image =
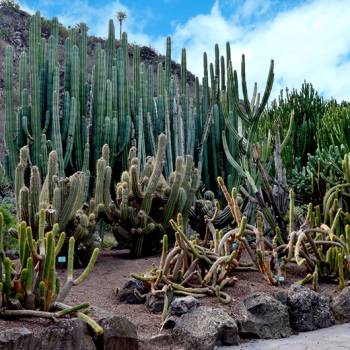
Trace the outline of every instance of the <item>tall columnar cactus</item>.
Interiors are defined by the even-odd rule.
[[[14,171],[18,157],[18,151],[16,145],[16,139],[18,132],[18,123],[14,109],[13,100],[13,50],[11,47],[7,47],[5,51],[5,114],[6,122],[5,139],[6,145],[8,152],[8,158],[9,162],[8,167],[8,172],[11,180],[14,180]]]
[[[9,172],[13,180],[19,149],[25,145],[29,146],[31,162],[39,168],[43,180],[46,175],[48,154],[53,150],[57,152],[59,164],[58,177],[68,176],[77,171],[84,170],[86,182],[95,173],[95,167],[102,146],[107,143],[111,151],[110,165],[114,171],[112,177],[119,176],[118,169],[126,169],[129,146],[137,145],[140,167],[146,165],[146,154],[156,155],[156,141],[159,134],[165,133],[167,137],[165,175],[169,176],[176,169],[176,158],[191,155],[200,172],[204,173],[203,179],[208,186],[216,186],[215,177],[219,175],[226,177],[232,173],[232,165],[240,164],[243,153],[250,152],[257,121],[266,103],[273,81],[273,66],[270,73],[267,88],[260,104],[257,98],[249,105],[246,89],[244,58],[242,62],[243,93],[245,108],[240,107],[236,75],[231,69],[229,45],[226,49],[226,59],[220,55],[219,47],[215,46],[215,63],[210,64],[205,53],[203,84],[201,88],[198,79],[193,80],[187,69],[186,50],[182,50],[180,75],[176,77],[173,73],[170,37],[166,41],[166,57],[156,67],[141,61],[141,50],[137,46],[131,51],[128,44],[127,34],[123,33],[119,48],[116,44],[113,20],[109,22],[109,34],[106,44],[98,43],[95,47],[95,57],[90,80],[87,64],[87,26],[82,23],[70,30],[64,45],[64,77],[60,80],[59,27],[57,19],[53,19],[51,34],[48,39],[42,38],[40,12],[31,17],[29,32],[29,51],[21,55],[19,71],[19,108],[14,107],[12,49],[6,49],[5,76],[6,104],[6,143],[8,150]],[[234,137],[226,141],[227,130],[232,130]],[[224,143],[221,142],[221,134],[224,130]],[[91,156],[87,159],[87,151],[91,150]],[[223,157],[225,148],[228,158]],[[87,191],[93,187],[86,184]],[[132,65],[132,74],[128,73]]]

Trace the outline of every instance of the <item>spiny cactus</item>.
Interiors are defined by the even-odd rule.
[[[160,134],[158,141],[157,155],[155,159],[151,157],[147,158],[146,164],[141,168],[136,148],[131,148],[128,159],[129,165],[128,170],[122,173],[120,182],[115,185],[116,198],[114,202],[110,196],[111,176],[111,170],[105,155],[97,161],[95,196],[89,206],[96,206],[98,218],[103,219],[112,224],[112,230],[120,246],[131,249],[131,255],[136,257],[156,251],[160,248],[160,240],[163,234],[169,227],[169,220],[180,211],[187,218],[196,192],[198,188],[200,179],[198,169],[194,168],[193,158],[189,156],[177,158],[175,171],[171,173],[168,180],[162,175],[167,142],[166,135]],[[108,154],[106,144],[103,153]]]
[[[19,252],[19,263],[12,261],[6,255],[3,248],[3,216],[0,212],[0,265],[1,269],[0,290],[0,317],[33,317],[58,318],[70,314],[75,314],[87,322],[98,335],[104,331],[96,322],[83,313],[90,305],[86,303],[72,307],[62,304],[72,286],[82,284],[91,272],[93,268],[100,250],[95,249],[86,268],[79,277],[73,279],[73,265],[75,240],[72,236],[69,241],[67,278],[61,287],[61,278],[56,272],[55,268],[56,258],[60,253],[65,237],[65,233],[58,234],[59,229],[56,223],[50,231],[45,234],[45,210],[41,209],[39,216],[39,237],[34,240],[32,228],[24,222],[19,223],[17,228]]]
[[[56,150],[58,158],[58,173],[60,177],[69,176],[78,171],[85,171],[85,197],[92,197],[87,182],[94,173],[100,150],[107,143],[111,151],[110,164],[116,177],[120,176],[117,169],[127,169],[128,150],[136,138],[140,166],[144,166],[145,156],[149,154],[156,156],[156,139],[161,132],[167,134],[167,144],[165,172],[167,177],[175,169],[177,156],[191,155],[200,171],[204,162],[205,179],[210,177],[207,156],[206,141],[211,129],[215,127],[215,142],[219,142],[220,132],[224,125],[219,104],[217,109],[209,98],[209,85],[203,96],[197,79],[195,95],[192,90],[186,64],[186,51],[183,50],[180,82],[181,90],[177,88],[177,77],[172,74],[171,49],[171,39],[167,38],[167,50],[165,61],[156,67],[141,62],[140,49],[136,46],[133,50],[133,75],[129,74],[129,48],[126,32],[121,37],[120,47],[116,48],[114,23],[110,21],[106,49],[100,44],[96,44],[91,83],[88,79],[87,56],[87,26],[82,23],[74,29],[70,30],[64,46],[64,79],[59,79],[58,30],[57,19],[53,20],[51,34],[48,39],[42,38],[40,12],[31,17],[29,32],[29,51],[21,54],[19,65],[19,103],[16,107],[13,89],[13,48],[6,49],[5,71],[6,113],[6,144],[8,152],[8,172],[13,182],[19,150],[26,144],[29,148],[31,161],[39,170],[43,181],[47,172],[47,159],[50,151]]]
[[[39,234],[39,213],[40,209],[44,209],[46,223],[45,227],[45,231],[51,230],[55,224],[59,232],[64,231],[68,237],[75,237],[77,243],[77,247],[82,253],[84,250],[89,257],[95,247],[100,245],[100,240],[95,233],[95,214],[89,211],[88,206],[84,205],[84,185],[85,177],[83,172],[79,172],[75,173],[68,178],[61,178],[58,176],[59,170],[59,159],[56,151],[50,152],[47,167],[47,173],[44,181],[42,184],[39,170],[37,166],[31,166],[28,147],[24,146],[20,151],[20,161],[16,167],[15,188],[18,221],[23,221],[32,227],[34,239],[37,239]],[[77,262],[79,262],[79,255],[76,251]],[[79,263],[86,264],[86,258]]]

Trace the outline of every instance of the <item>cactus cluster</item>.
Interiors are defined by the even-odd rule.
[[[61,286],[61,278],[57,273],[55,268],[57,256],[59,255],[65,239],[65,232],[59,233],[58,223],[54,225],[51,231],[45,233],[45,211],[43,208],[39,214],[39,230],[37,239],[34,238],[32,228],[23,221],[19,223],[17,228],[19,255],[19,262],[12,261],[6,255],[3,248],[3,216],[0,212],[0,307],[0,317],[43,317],[52,319],[74,314],[86,321],[98,333],[104,332],[98,324],[83,313],[90,305],[86,303],[71,307],[63,304],[64,300],[73,286],[78,285],[84,282],[92,270],[100,250],[95,249],[86,268],[79,277],[73,279],[73,264],[75,239],[71,236],[69,243],[67,277]]]
[[[65,232],[68,237],[74,237],[77,243],[77,261],[79,261],[79,256],[78,251],[85,251],[89,258],[94,248],[100,245],[100,239],[95,233],[95,215],[90,212],[87,205],[83,205],[86,189],[84,185],[84,181],[85,177],[83,172],[76,172],[68,178],[60,178],[59,175],[58,155],[56,151],[51,151],[48,157],[47,172],[43,184],[41,180],[40,172],[37,166],[31,164],[28,146],[24,146],[20,151],[20,160],[15,171],[15,193],[17,209],[17,218],[18,222],[25,222],[32,228],[34,239],[38,238],[40,229],[39,222],[39,216],[40,210],[44,210],[45,216],[45,224],[44,231],[50,231],[56,225],[59,232]],[[87,262],[80,261],[83,265]]]
[[[19,103],[16,107],[13,80],[13,48],[7,47],[5,54],[5,92],[7,165],[10,178],[14,181],[16,165],[20,149],[25,145],[29,147],[31,159],[34,165],[38,167],[43,178],[46,176],[48,155],[52,149],[57,152],[59,177],[70,175],[77,171],[84,171],[87,180],[94,172],[101,148],[106,143],[110,149],[110,165],[118,176],[118,169],[127,169],[128,151],[134,139],[137,143],[140,166],[144,165],[146,155],[151,154],[155,157],[157,136],[161,133],[166,133],[167,141],[166,166],[164,170],[168,176],[175,168],[177,156],[193,155],[195,162],[202,162],[204,145],[212,125],[213,106],[209,103],[208,97],[203,96],[197,79],[195,90],[190,86],[186,63],[186,52],[183,50],[180,83],[172,73],[171,48],[171,39],[167,39],[167,47],[165,61],[156,67],[141,62],[141,49],[135,45],[131,50],[124,32],[118,46],[115,37],[114,21],[109,22],[109,35],[105,44],[97,43],[95,47],[95,55],[91,78],[87,66],[87,26],[83,23],[70,30],[64,44],[64,76],[62,80],[58,44],[61,39],[58,35],[59,24],[56,18],[52,19],[51,34],[48,39],[42,38],[40,12],[31,17],[29,33],[29,51],[21,54],[19,61]],[[132,56],[131,75],[129,57]],[[218,111],[215,107],[214,118]]]
[[[102,157],[97,161],[96,170],[96,184],[94,197],[90,202],[90,206],[96,208],[97,218],[111,223],[112,231],[121,247],[130,249],[132,256],[136,257],[158,251],[160,247],[161,236],[169,229],[169,220],[178,213],[183,213],[186,221],[199,185],[199,170],[194,165],[192,156],[177,157],[175,170],[170,174],[168,179],[162,175],[167,143],[167,137],[163,134],[159,134],[156,158],[148,157],[144,166],[141,166],[140,161],[137,156],[138,150],[134,147],[130,148],[128,160],[129,165],[128,170],[123,172],[119,182],[115,184],[115,200],[112,199],[111,188],[112,169],[109,164],[109,157],[110,151],[107,145],[103,146]]]
[[[334,211],[327,208],[329,202],[336,203],[338,199],[333,196],[340,188],[348,189],[348,184],[329,190],[324,199],[324,212],[322,213],[319,206],[309,205],[306,214],[297,212],[295,205],[293,189],[289,193],[289,203],[288,238],[284,240],[279,229],[275,229],[275,233],[272,238],[266,234],[263,214],[258,210],[255,220],[249,219],[242,213],[237,199],[235,188],[230,195],[221,177],[217,180],[226,198],[232,221],[229,228],[221,229],[214,224],[220,211],[219,206],[216,201],[214,214],[205,218],[206,232],[204,237],[187,235],[181,214],[170,221],[175,233],[176,240],[173,248],[169,248],[167,234],[163,238],[163,249],[159,266],[153,265],[150,271],[142,274],[132,274],[133,278],[140,280],[148,290],[147,296],[134,291],[141,301],[151,297],[164,298],[163,321],[167,318],[171,294],[184,295],[192,295],[196,297],[215,296],[223,303],[228,303],[232,300],[230,295],[223,291],[226,286],[233,285],[237,278],[233,275],[237,271],[259,271],[268,283],[279,286],[288,279],[287,266],[293,264],[306,267],[305,277],[298,283],[303,284],[312,282],[313,288],[317,291],[319,281],[336,281],[341,289],[347,285],[350,277],[349,262],[350,226],[346,218],[345,206]],[[296,216],[302,216],[301,220],[297,220]]]

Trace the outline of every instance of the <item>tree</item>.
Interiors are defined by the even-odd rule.
[[[117,17],[120,25],[120,41],[122,37],[122,25],[123,21],[127,18],[127,16],[126,12],[122,11],[118,11],[117,13]]]

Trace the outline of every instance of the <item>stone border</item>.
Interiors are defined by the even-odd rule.
[[[238,317],[232,318],[221,308],[214,308],[202,306],[179,317],[170,316],[165,325],[172,329],[173,339],[187,350],[192,349],[210,350],[221,345],[238,345],[241,339],[272,339],[285,338],[297,333],[329,327],[337,323],[350,322],[350,286],[344,289],[332,299],[298,284],[294,284],[286,291],[279,291],[273,294],[259,292],[251,294],[237,304]]]
[[[179,344],[186,350],[211,350],[220,345],[238,345],[241,339],[275,339],[288,337],[295,333],[314,330],[329,327],[336,323],[350,322],[350,286],[344,289],[332,299],[298,284],[294,284],[286,291],[279,291],[274,294],[257,292],[250,295],[237,304],[238,317],[233,318],[222,308],[200,306],[198,300],[192,297],[175,298],[170,307],[170,316],[165,323],[164,328],[171,329],[171,332],[157,335],[147,339],[139,339],[135,325],[123,316],[118,316],[102,309],[95,307],[91,307],[91,315],[104,329],[104,334],[99,337],[93,336],[85,323],[77,318],[63,319],[45,328],[38,334],[34,334],[26,328],[22,327],[12,328],[0,332],[0,348],[4,350],[22,349],[31,350],[45,350],[49,349],[62,350],[128,350],[161,348],[170,349]]]

